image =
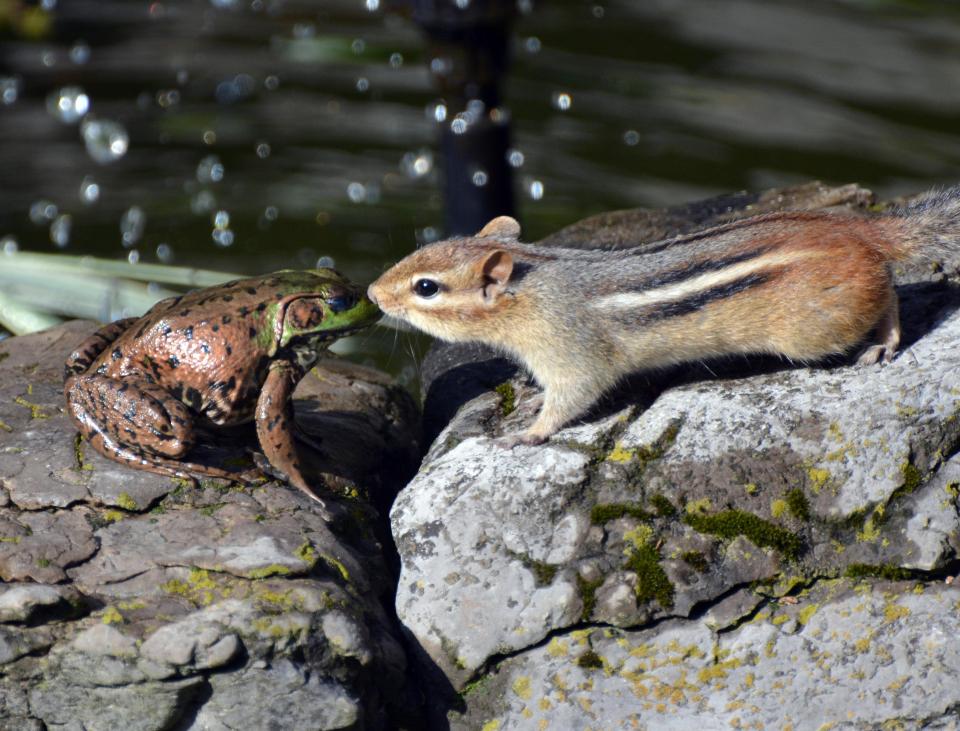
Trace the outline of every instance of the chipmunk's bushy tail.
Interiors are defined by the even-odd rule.
[[[890,211],[888,220],[897,226],[897,233],[892,252],[896,258],[948,259],[960,261],[960,184],[946,189],[934,189],[903,206],[898,207]]]

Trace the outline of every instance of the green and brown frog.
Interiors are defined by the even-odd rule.
[[[159,302],[141,318],[129,318],[106,325],[85,341],[66,361],[64,392],[70,417],[92,446],[108,458],[156,473],[191,478],[191,473],[237,480],[237,472],[183,460],[195,443],[195,427],[228,426],[254,421],[260,445],[271,466],[285,474],[292,484],[319,501],[301,472],[294,441],[295,429],[291,397],[296,385],[333,340],[374,323],[381,314],[362,291],[331,268],[302,271],[283,271],[199,290]]]

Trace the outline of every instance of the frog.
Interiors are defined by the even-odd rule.
[[[379,308],[369,300],[362,289],[331,268],[307,270],[284,270],[256,277],[235,280],[159,301],[144,316],[117,320],[98,329],[67,358],[64,375],[64,394],[70,419],[92,447],[106,457],[132,467],[196,482],[195,475],[238,480],[238,472],[186,460],[200,431],[255,422],[258,440],[268,465],[313,500],[325,504],[303,476],[294,437],[317,447],[316,443],[296,428],[291,397],[297,384],[335,340],[373,324],[381,315]],[[257,470],[239,474],[241,480],[251,482]]]

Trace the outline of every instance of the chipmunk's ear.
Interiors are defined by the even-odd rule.
[[[513,218],[509,216],[500,216],[493,219],[484,226],[477,234],[478,237],[492,237],[509,240],[518,240],[521,232],[519,223]]]
[[[508,252],[501,250],[495,250],[486,255],[481,264],[481,272],[484,280],[483,295],[486,301],[491,302],[495,299],[505,290],[513,269],[513,262],[512,257]]]

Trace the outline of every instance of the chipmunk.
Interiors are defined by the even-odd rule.
[[[960,254],[960,190],[959,186],[940,192],[932,191],[910,205],[872,217],[826,212],[784,212],[765,214],[625,250],[580,250],[520,244],[520,225],[509,216],[493,219],[474,237],[455,238],[425,246],[394,265],[369,287],[368,296],[387,313],[443,340],[484,342],[510,354],[526,366],[544,390],[543,404],[533,424],[511,443],[539,444],[586,410],[621,378],[632,372],[731,354],[775,354],[802,363],[849,351],[873,331],[874,339],[862,350],[858,362],[865,365],[893,359],[900,337],[897,297],[892,286],[890,262],[912,258]]]

